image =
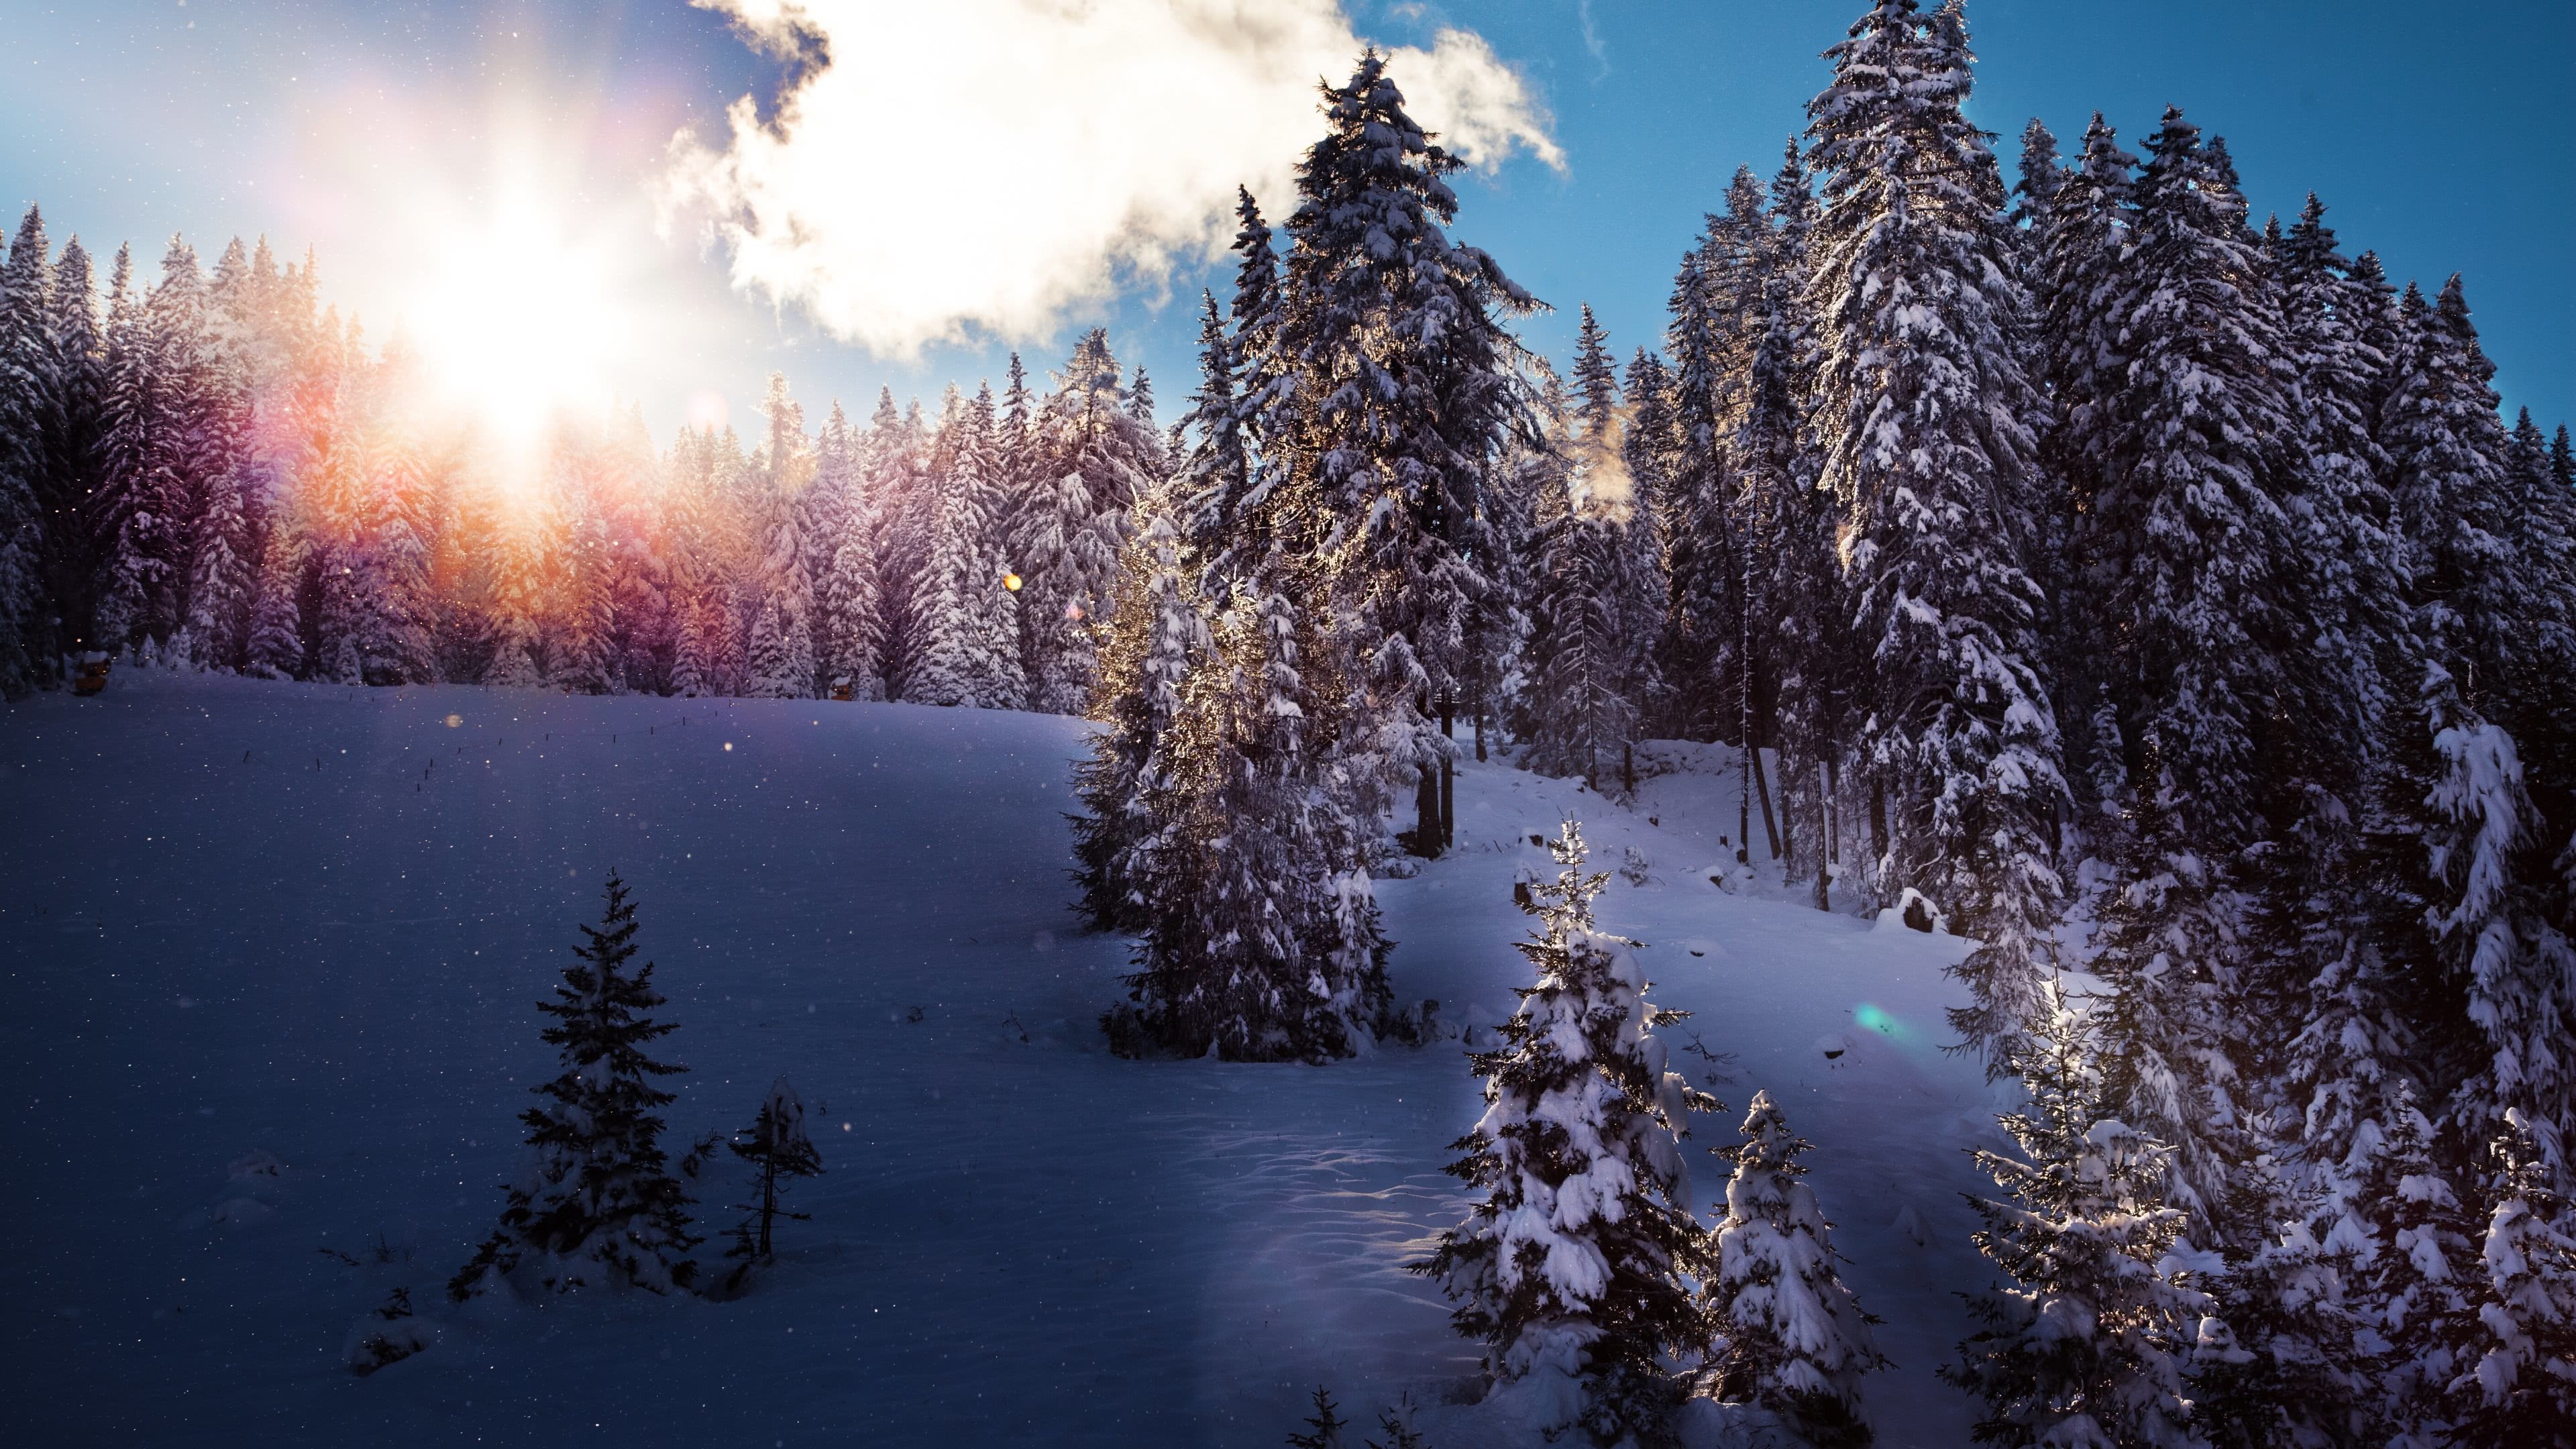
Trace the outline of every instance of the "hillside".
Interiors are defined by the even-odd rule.
[[[1126,964],[1123,942],[1082,932],[1067,908],[1067,769],[1084,727],[1062,718],[888,705],[607,698],[449,687],[364,690],[129,672],[96,701],[46,695],[0,712],[0,1076],[19,1164],[7,1177],[0,1291],[26,1443],[885,1443],[1278,1444],[1311,1385],[1327,1381],[1357,1416],[1410,1394],[1436,1444],[1480,1438],[1475,1415],[1451,1405],[1475,1369],[1435,1293],[1399,1269],[1461,1201],[1441,1167],[1477,1105],[1456,1041],[1320,1068],[1116,1060],[1092,1026]],[[1670,747],[1632,813],[1565,782],[1471,764],[1459,780],[1459,852],[1382,888],[1400,996],[1437,998],[1451,1031],[1501,1019],[1525,975],[1508,898],[1515,870],[1547,863],[1528,836],[1579,815],[1605,869],[1636,850],[1648,882],[1611,884],[1604,924],[1649,942],[1648,969],[1728,1076],[1695,1144],[1724,1143],[1753,1088],[1767,1088],[1816,1147],[1813,1176],[1895,1368],[1867,1390],[1884,1445],[1963,1443],[1969,1405],[1930,1377],[1965,1325],[1953,1292],[1982,1278],[1959,1193],[1978,1184],[1960,1146],[1992,1137],[1991,1098],[1972,1065],[1941,1053],[1942,968],[1958,944],[1708,881],[1736,812],[1723,748]],[[552,1070],[535,1011],[613,865],[633,885],[680,1063],[672,1138],[741,1127],[782,1072],[815,1104],[827,1176],[798,1190],[778,1272],[740,1302],[609,1299],[454,1315],[436,1290],[494,1218],[530,1085]],[[407,1285],[441,1337],[431,1351],[362,1380],[338,1366],[345,1334],[394,1285]],[[701,1190],[703,1221],[729,1225],[743,1174],[729,1162]],[[1712,1161],[1694,1184],[1704,1206],[1724,1185]]]

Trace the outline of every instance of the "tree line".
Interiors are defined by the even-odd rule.
[[[1044,393],[1013,356],[1004,392],[948,390],[934,417],[883,392],[864,425],[834,406],[814,433],[782,377],[773,376],[749,441],[725,427],[686,428],[657,449],[638,411],[556,418],[528,461],[512,458],[444,406],[399,338],[380,350],[321,300],[315,259],[280,266],[266,244],[230,243],[210,272],[178,237],[147,284],[120,247],[103,290],[77,237],[52,250],[40,208],[28,209],[0,273],[0,692],[60,687],[86,654],[356,685],[456,682],[607,692],[889,699],[1080,713],[1091,698],[1095,633],[1135,497],[1171,467],[1144,373],[1123,371],[1102,332],[1085,335]]]

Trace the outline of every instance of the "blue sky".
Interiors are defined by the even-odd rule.
[[[98,251],[130,238],[147,260],[179,229],[210,259],[227,235],[267,233],[283,247],[319,246],[326,294],[376,320],[413,306],[453,215],[469,215],[513,137],[540,136],[551,154],[538,182],[550,207],[606,236],[618,260],[610,301],[631,322],[598,366],[666,432],[709,390],[742,422],[764,372],[782,367],[813,410],[834,394],[861,408],[882,380],[904,394],[1000,372],[1001,345],[936,345],[914,358],[880,357],[825,334],[802,306],[739,293],[688,226],[656,235],[646,194],[682,126],[711,136],[728,101],[773,86],[778,73],[716,15],[670,0],[477,6],[92,0],[17,13],[0,96],[0,198],[42,200],[56,239],[76,230]],[[2132,146],[2170,102],[2230,142],[2258,217],[2319,192],[2350,251],[2374,246],[2399,280],[2462,272],[2504,395],[2549,425],[2576,418],[2576,285],[2566,264],[2576,183],[2576,7],[2539,3],[2298,5],[2178,0],[2152,7],[1970,0],[1980,75],[1972,110],[2011,162],[2022,123],[2035,114],[2070,141],[2098,107]],[[1381,43],[1426,45],[1446,25],[1471,29],[1530,81],[1567,163],[1561,173],[1524,153],[1465,183],[1458,230],[1559,310],[1525,325],[1533,344],[1561,358],[1570,348],[1576,303],[1592,302],[1621,352],[1658,339],[1673,266],[1739,162],[1768,176],[1826,70],[1817,55],[1859,11],[1858,0],[1653,4],[1638,0],[1503,0],[1487,5],[1356,5],[1352,28]],[[1059,359],[1079,325],[1108,323],[1123,355],[1152,367],[1168,418],[1191,383],[1195,290],[1212,275],[1187,260],[1167,280],[1076,307],[1025,350],[1035,368]],[[842,41],[834,64],[880,67],[929,62]],[[942,118],[915,115],[887,145],[937,147]],[[442,213],[388,202],[430,188],[457,199]],[[936,226],[939,218],[889,198],[888,225]]]

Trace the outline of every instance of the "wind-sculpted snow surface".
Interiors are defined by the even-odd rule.
[[[1064,812],[1084,726],[1052,717],[892,705],[603,698],[467,688],[356,689],[125,673],[93,701],[46,695],[0,712],[0,1079],[16,1153],[0,1195],[0,1342],[12,1442],[223,1445],[456,1443],[1277,1445],[1319,1381],[1364,1422],[1407,1395],[1433,1445],[1516,1443],[1511,1403],[1475,1407],[1476,1359],[1432,1286],[1401,1271],[1466,1203],[1440,1167],[1482,1108],[1455,1035],[1489,1040],[1524,980],[1513,879],[1550,864],[1531,840],[1577,814],[1600,859],[1643,863],[1600,898],[1601,928],[1638,939],[1655,1001],[1697,1013],[1670,1033],[1676,1062],[1728,1104],[1685,1143],[1703,1219],[1714,1222],[1727,1172],[1708,1159],[1761,1086],[1815,1144],[1809,1176],[1893,1367],[1863,1387],[1882,1445],[1962,1444],[1970,1405],[1931,1378],[1968,1326],[1953,1291],[1986,1282],[1960,1192],[1980,1187],[1962,1145],[2002,1145],[1976,1064],[1940,1052],[1958,942],[1813,912],[1762,871],[1710,883],[1736,818],[1731,754],[1714,746],[1653,746],[1633,813],[1571,783],[1469,764],[1458,781],[1458,850],[1410,879],[1380,882],[1399,1001],[1438,998],[1446,1039],[1320,1067],[1115,1059],[1093,1025],[1129,964],[1125,942],[1077,930]],[[796,1188],[801,1222],[739,1300],[584,1293],[541,1304],[443,1298],[516,1174],[530,1087],[556,1070],[537,1013],[613,865],[631,886],[665,1021],[670,1145],[740,1126],[780,1074],[797,1083],[826,1172]],[[692,1189],[711,1265],[747,1182],[725,1154]],[[358,1377],[343,1356],[373,1337],[426,1346]]]

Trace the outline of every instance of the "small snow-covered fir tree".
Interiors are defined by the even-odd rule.
[[[1757,1092],[1741,1129],[1742,1144],[1715,1150],[1735,1166],[1726,1193],[1726,1213],[1713,1232],[1717,1272],[1704,1288],[1715,1330],[1725,1341],[1714,1368],[1714,1391],[1723,1399],[1754,1402],[1783,1415],[1818,1449],[1869,1444],[1873,1436],[1860,1411],[1858,1380],[1887,1361],[1875,1349],[1869,1325],[1875,1322],[1840,1279],[1826,1219],[1798,1158],[1812,1145],[1793,1135],[1767,1092]]]
[[[811,1215],[787,1210],[780,1202],[788,1180],[819,1175],[823,1170],[820,1155],[805,1127],[805,1109],[799,1094],[784,1076],[774,1080],[751,1126],[735,1133],[727,1145],[737,1157],[751,1164],[758,1174],[755,1202],[736,1206],[750,1215],[735,1231],[736,1242],[727,1255],[748,1260],[736,1278],[752,1264],[772,1258],[775,1220],[808,1221]]]
[[[2213,1306],[2206,1295],[2181,1281],[2169,1257],[2187,1215],[2165,1203],[2166,1151],[2109,1114],[2083,1016],[2053,981],[2042,988],[2041,1009],[2011,1063],[2030,1095],[2027,1107],[1999,1118],[2020,1149],[2017,1155],[1978,1150],[1975,1159],[2008,1196],[1971,1200],[1982,1222],[1975,1244],[2011,1279],[1968,1300],[1981,1329],[1960,1344],[1962,1362],[1941,1368],[1944,1380],[1984,1400],[1978,1443],[2076,1449],[2200,1449],[2183,1370],[2202,1318]]]
[[[552,1000],[538,1006],[556,1021],[541,1037],[558,1048],[564,1071],[535,1090],[546,1101],[524,1113],[529,1153],[519,1181],[510,1186],[499,1226],[449,1284],[450,1295],[461,1302],[499,1282],[520,1283],[558,1294],[590,1286],[624,1285],[661,1293],[691,1286],[695,1275],[686,1191],[667,1168],[659,1109],[676,1099],[652,1081],[687,1070],[648,1056],[648,1045],[677,1028],[648,1015],[665,1001],[652,987],[652,962],[630,970],[638,927],[626,884],[612,871],[601,925],[587,926]]]
[[[1452,1319],[1461,1333],[1486,1345],[1486,1371],[1496,1386],[1528,1384],[1554,1400],[1560,1423],[1580,1423],[1605,1444],[1627,1433],[1653,1434],[1679,1393],[1666,1364],[1696,1359],[1710,1347],[1711,1325],[1691,1286],[1713,1274],[1712,1242],[1694,1219],[1680,1141],[1688,1113],[1717,1105],[1666,1067],[1665,1047],[1654,1031],[1677,1015],[1650,1006],[1632,942],[1596,929],[1591,908],[1608,875],[1584,870],[1587,850],[1579,825],[1569,820],[1549,848],[1562,868],[1555,881],[1534,884],[1522,909],[1539,920],[1519,949],[1539,971],[1493,1051],[1472,1054],[1488,1107],[1448,1170],[1482,1194],[1415,1271],[1436,1279],[1458,1304]]]

